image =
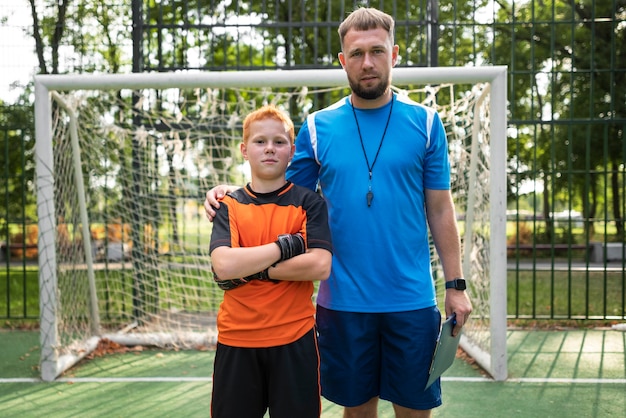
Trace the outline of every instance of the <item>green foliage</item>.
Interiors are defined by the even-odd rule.
[[[40,57],[40,72],[55,74],[65,72],[92,72],[96,71],[109,72],[117,72],[125,66],[129,70],[131,57],[124,50],[132,49],[127,29],[132,27],[132,15],[130,11],[130,2],[116,2],[104,5],[98,1],[64,2],[47,1],[37,4],[36,14],[34,17],[37,30],[33,30],[33,35],[37,41],[37,52]],[[71,61],[61,62],[61,52],[59,48],[64,45],[70,45],[75,54]]]
[[[525,180],[538,179],[543,182],[544,190],[542,206],[546,217],[558,204],[557,196],[582,212],[585,218],[594,218],[602,206],[607,209],[608,217],[616,220],[618,237],[624,237],[624,226],[619,202],[623,201],[624,176],[623,172],[624,150],[624,119],[626,115],[626,81],[626,72],[613,70],[626,67],[626,27],[619,23],[626,9],[626,5],[588,0],[576,2],[554,0],[549,8],[535,2],[501,2],[496,25],[495,54],[508,62],[512,74],[509,89],[510,118],[517,123],[516,136],[510,141],[509,152],[512,172],[517,173],[511,189],[514,194],[517,185]],[[603,197],[599,191],[604,185],[608,191]],[[593,229],[586,232],[593,237]]]
[[[8,224],[15,223],[32,222],[36,220],[36,199],[33,181],[35,168],[33,156],[34,148],[34,140],[32,108],[20,106],[0,106],[0,165],[3,169],[0,178],[0,186],[2,203],[0,205],[0,226],[4,230]]]
[[[587,217],[594,217],[601,207],[608,208],[615,219],[621,219],[620,203],[624,180],[619,168],[623,163],[623,123],[609,121],[623,119],[626,110],[624,72],[611,70],[626,67],[625,26],[618,23],[623,20],[624,4],[588,0],[577,2],[554,0],[549,7],[535,1],[469,2],[439,1],[437,13],[438,25],[428,27],[431,20],[426,1],[406,2],[384,0],[371,5],[392,14],[397,21],[396,40],[400,47],[400,65],[427,66],[432,55],[429,44],[436,39],[438,66],[505,64],[511,69],[509,92],[510,119],[516,130],[509,144],[510,178],[510,199],[518,199],[519,184],[535,178],[544,183],[544,201],[539,202],[546,216],[558,204],[555,196],[582,196],[574,205]],[[370,5],[370,2],[320,1],[282,2],[241,2],[197,0],[175,0],[164,2],[149,0],[143,3],[144,32],[142,45],[144,69],[162,71],[181,69],[239,70],[256,69],[338,67],[337,54],[341,50],[336,27],[354,7]],[[121,4],[104,7],[97,2],[88,1],[62,6],[53,2],[38,11],[45,45],[52,47],[52,73],[57,69],[56,52],[60,41],[73,46],[80,57],[72,71],[118,71],[128,67],[131,57],[128,33],[120,28],[132,27],[130,4]],[[301,120],[302,109],[290,108],[289,112],[296,121]],[[565,118],[571,118],[585,125],[559,123]],[[606,197],[599,192],[601,184],[611,187]],[[321,98],[314,108],[328,104],[328,98]],[[624,235],[621,223],[617,230]]]
[[[337,29],[340,23],[360,3],[306,0],[299,2],[235,2],[183,1],[158,2],[151,0],[144,7],[146,26],[145,46],[147,67],[162,70],[178,68],[244,69],[261,68],[305,68],[338,67],[337,53],[341,50]],[[402,2],[387,0],[373,5],[393,15],[398,23],[394,41],[400,46],[400,65],[425,66],[430,62],[430,42],[438,40],[439,65],[462,65],[489,57],[482,52],[488,49],[489,37],[474,25],[456,26],[459,22],[470,23],[475,15],[473,10],[489,3],[485,0],[474,2],[441,2],[438,14],[442,29],[440,35],[428,33],[439,28],[428,25],[432,20],[427,9],[427,2]]]
[[[484,63],[493,64],[504,64],[500,62],[495,62],[491,49],[493,44],[494,34],[489,26],[479,22],[488,16],[481,16],[491,10],[486,6],[491,3],[486,0],[480,0],[469,2],[460,2],[453,0],[439,0],[438,18],[439,22],[438,55],[439,66],[455,66],[476,65]],[[423,9],[425,4],[420,5]]]

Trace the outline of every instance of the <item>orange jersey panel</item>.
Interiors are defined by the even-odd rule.
[[[215,219],[211,241],[211,251],[218,246],[245,247],[262,245],[276,241],[278,234],[291,234],[300,232],[304,237],[308,247],[323,248],[332,251],[326,204],[320,196],[309,190],[287,183],[285,187],[273,193],[256,195],[249,187],[240,189],[224,197]],[[291,343],[301,337],[313,327],[315,309],[312,299],[314,287],[312,282],[284,281],[278,283],[253,280],[247,284],[226,292],[218,313],[218,340],[225,345],[244,347],[269,347]]]

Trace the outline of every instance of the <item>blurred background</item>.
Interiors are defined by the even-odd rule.
[[[343,18],[357,6],[378,7],[396,18],[396,41],[400,46],[400,66],[430,67],[501,65],[508,66],[508,153],[507,174],[508,183],[507,220],[508,262],[508,320],[518,324],[608,324],[626,319],[625,231],[626,191],[626,0],[473,0],[403,0],[359,1],[301,0],[250,1],[224,0],[3,0],[0,6],[0,140],[2,168],[0,179],[0,235],[2,267],[0,273],[0,320],[21,322],[38,321],[37,220],[33,154],[33,76],[37,74],[159,72],[181,71],[283,70],[306,68],[339,68],[337,27]]]

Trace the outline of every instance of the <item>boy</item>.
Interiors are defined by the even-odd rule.
[[[214,221],[210,247],[214,278],[225,293],[217,316],[218,340],[214,369],[211,413],[214,418],[231,417],[262,418],[269,407],[272,417],[319,417],[321,412],[318,347],[312,298],[314,289],[313,281],[326,280],[330,274],[332,251],[326,203],[318,194],[286,181],[285,172],[295,152],[293,122],[274,106],[265,106],[247,115],[243,125],[243,141],[239,148],[251,167],[251,183],[223,197]]]

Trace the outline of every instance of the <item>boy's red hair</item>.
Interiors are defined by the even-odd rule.
[[[273,119],[282,122],[285,126],[285,131],[288,132],[290,143],[293,144],[295,136],[295,129],[292,121],[286,113],[280,110],[273,105],[266,105],[248,114],[244,120],[243,127],[243,142],[246,144],[250,136],[250,126],[252,122],[267,119]]]

